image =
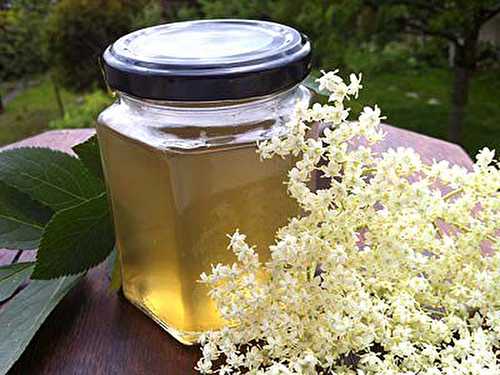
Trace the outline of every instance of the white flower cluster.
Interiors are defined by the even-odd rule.
[[[498,236],[500,225],[500,165],[492,151],[485,149],[480,152],[472,171],[443,161],[425,165],[414,150],[404,147],[377,154],[368,147],[351,147],[354,141],[363,138],[370,144],[382,139],[380,108],[365,107],[356,122],[347,122],[349,109],[344,108],[343,99],[357,96],[361,77],[351,76],[348,85],[334,72],[328,72],[319,79],[320,88],[330,91],[329,105],[314,104],[311,108],[297,108],[295,119],[289,123],[289,135],[283,139],[276,138],[259,145],[262,158],[293,155],[299,160],[289,174],[288,191],[303,209],[304,215],[294,218],[277,233],[275,244],[270,247],[271,259],[261,265],[255,251],[238,232],[231,236],[230,247],[239,260],[234,265],[215,265],[210,275],[202,275],[202,282],[211,285],[211,295],[228,324],[224,329],[207,333],[201,339],[203,355],[196,368],[203,373],[230,374],[351,374],[499,375],[500,370],[500,248]],[[321,173],[332,180],[328,188],[314,191],[309,183],[315,173]],[[308,129],[317,122],[331,125],[319,139],[308,138]]]

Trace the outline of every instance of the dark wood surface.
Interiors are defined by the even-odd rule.
[[[194,365],[199,355],[199,347],[187,347],[179,344],[144,314],[125,300],[121,294],[110,294],[107,290],[109,279],[104,264],[89,272],[82,282],[71,291],[55,309],[45,322],[20,359],[11,370],[10,374],[93,374],[165,374],[174,375],[194,374]],[[461,148],[449,143],[388,126],[384,126],[387,134],[383,143],[377,146],[377,151],[402,146],[411,147],[421,154],[423,159],[428,162],[445,159],[462,166],[471,167],[471,160]],[[93,130],[83,129],[47,132],[7,147],[33,146],[48,147],[71,152],[71,146],[83,141],[93,134]],[[0,265],[29,259],[34,256],[34,252],[19,253],[15,251],[0,250]]]

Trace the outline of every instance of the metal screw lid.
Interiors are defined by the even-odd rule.
[[[287,89],[301,82],[311,71],[311,46],[307,37],[290,27],[275,23],[262,21],[224,19],[181,22],[168,24],[147,28],[125,35],[108,47],[104,54],[104,69],[107,82],[111,88],[142,98],[161,100],[186,101],[201,101],[234,100],[263,96]]]

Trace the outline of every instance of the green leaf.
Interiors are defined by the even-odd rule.
[[[76,153],[87,169],[102,180],[104,180],[104,175],[101,162],[101,156],[97,138],[96,134],[86,141],[73,147],[73,151]]]
[[[316,82],[317,77],[310,75],[304,80],[303,84],[308,88],[317,94],[321,95],[322,96],[329,96],[329,93],[325,90],[319,90],[319,84],[320,83]]]
[[[102,262],[112,250],[114,245],[114,234],[105,192],[96,197],[69,209],[58,211],[47,225],[44,232],[37,255],[37,260],[32,279],[49,279],[82,272]]]
[[[104,186],[102,182],[88,171],[80,160],[65,153],[45,148],[20,148],[0,152],[0,181],[30,195],[34,199],[56,210],[64,209],[82,203],[104,191]]]
[[[34,266],[34,262],[24,262],[22,263],[16,263],[0,267],[0,302],[10,298],[20,285],[30,276]]]
[[[80,279],[83,275],[78,275],[47,281],[33,281],[3,307],[0,313],[0,375],[5,375],[20,356],[44,321],[55,307],[68,292]]]
[[[121,274],[121,268],[119,256],[118,251],[115,246],[109,257],[108,266],[108,272],[110,279],[110,283],[107,290],[111,293],[117,292],[120,288],[122,283]]]
[[[29,196],[19,191],[0,182],[0,248],[22,250],[37,248],[46,223],[49,221],[52,211],[49,209],[32,200]]]

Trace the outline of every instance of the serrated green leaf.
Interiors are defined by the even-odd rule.
[[[10,298],[20,285],[30,276],[34,266],[34,262],[24,262],[20,263],[16,263],[3,266],[0,267],[0,302]]]
[[[324,96],[329,96],[329,93],[325,90],[319,90],[319,84],[320,83],[316,82],[317,77],[310,75],[304,80],[303,84],[308,88],[317,94]]]
[[[28,195],[21,192],[0,182],[0,248],[21,250],[36,249],[38,245],[45,226],[52,214],[51,210],[32,200]]]
[[[117,292],[121,287],[122,282],[121,275],[121,268],[119,256],[118,251],[115,246],[109,257],[108,264],[108,272],[110,279],[110,283],[107,290],[111,293]]]
[[[48,281],[33,281],[3,307],[0,313],[0,375],[5,375],[20,356],[44,321],[55,307],[62,299],[77,283],[81,279],[82,275],[76,275]]]
[[[87,169],[102,180],[104,180],[104,175],[101,162],[101,156],[97,138],[96,134],[86,141],[73,147],[73,151],[76,153]]]
[[[102,262],[112,250],[114,245],[114,234],[105,193],[78,205],[64,210],[58,211],[47,225],[44,232],[37,255],[37,260],[32,279],[49,279],[82,272]]]
[[[80,160],[65,153],[45,148],[19,148],[0,152],[0,180],[9,185],[29,195],[36,200],[55,210],[59,210],[74,206],[98,195],[105,190],[103,183],[86,169]]]

